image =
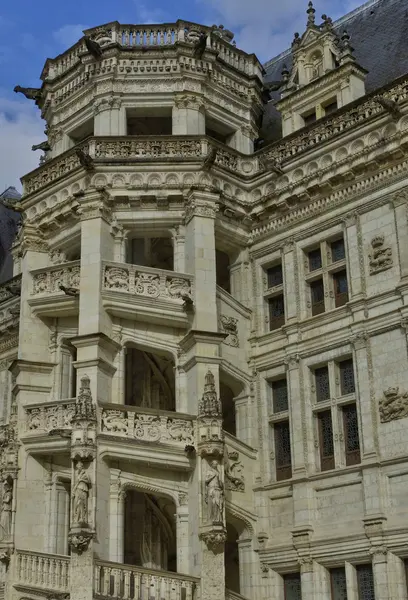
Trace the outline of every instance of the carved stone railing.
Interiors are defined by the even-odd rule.
[[[199,159],[205,156],[207,152],[207,139],[194,136],[162,136],[155,138],[148,136],[136,136],[116,137],[112,137],[96,138],[92,138],[89,142],[89,153],[96,159],[104,159],[108,160],[115,159],[139,159],[143,160],[152,159]]]
[[[101,433],[146,442],[167,444],[177,446],[184,450],[186,445],[194,445],[195,433],[194,418],[184,414],[134,407],[112,404],[102,406],[100,421]]]
[[[48,295],[56,295],[54,294],[64,295],[60,288],[61,285],[67,288],[79,289],[80,279],[80,261],[73,261],[31,271],[33,282],[33,288],[31,294],[33,297]]]
[[[29,405],[25,407],[26,416],[25,429],[26,433],[35,434],[47,433],[53,430],[67,429],[71,429],[71,420],[74,414],[75,406],[75,399],[71,399],[61,400],[57,402]]]
[[[105,598],[111,598],[127,600],[198,600],[199,579],[185,575],[165,571],[151,570],[121,564],[95,561],[94,593]]]
[[[247,600],[245,597],[237,593],[227,589],[225,595],[226,600]]]
[[[145,267],[122,263],[103,262],[103,275],[102,282],[103,290],[114,292],[121,292],[137,296],[151,298],[156,298],[179,301],[184,301],[193,297],[193,276],[169,271]]]
[[[19,297],[21,290],[21,282],[22,276],[18,275],[0,285],[0,306],[4,302],[6,302],[11,299]]]
[[[367,120],[384,112],[384,108],[374,99],[376,95],[380,95],[384,98],[398,103],[402,102],[408,98],[408,78],[405,77],[396,84],[389,86],[382,91],[372,93],[367,100],[360,99],[344,107],[338,114],[320,120],[305,130],[297,132],[257,153],[261,163],[266,160],[271,160],[278,166],[302,152],[321,144],[361,124],[366,124]]]
[[[56,591],[69,592],[69,581],[70,557],[25,551],[21,550],[16,550],[15,555],[14,570],[14,580],[16,584]]]

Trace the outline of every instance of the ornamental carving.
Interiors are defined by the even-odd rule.
[[[88,548],[91,541],[94,537],[94,532],[88,529],[81,528],[79,529],[74,529],[69,533],[68,537],[70,546],[73,550],[79,554],[81,554]]]
[[[165,139],[157,140],[153,139],[143,140],[128,139],[118,140],[111,140],[107,139],[95,139],[95,158],[111,158],[115,159],[130,158],[138,158],[142,159],[151,158],[199,158],[203,156],[201,142],[197,140],[185,140]]]
[[[190,94],[185,94],[181,95],[176,95],[174,99],[174,103],[176,108],[181,109],[189,109],[198,110],[204,107],[205,102],[203,97]]]
[[[215,219],[218,207],[218,205],[201,204],[194,200],[190,200],[186,205],[185,210],[185,224],[188,224],[193,217],[205,217]]]
[[[90,378],[85,374],[81,379],[80,391],[76,400],[74,410],[73,421],[82,420],[93,422],[97,421],[96,420],[96,411],[95,406],[93,402],[90,387]]]
[[[380,421],[384,423],[408,417],[408,393],[399,393],[399,387],[391,387],[383,392],[383,397],[379,402]]]
[[[105,267],[105,278],[104,285],[105,283],[105,288],[114,290],[129,291],[129,273],[125,269],[114,267]]]
[[[225,486],[227,490],[238,492],[245,492],[245,479],[243,473],[243,466],[239,458],[239,453],[235,451],[230,451],[229,453],[227,449],[225,451],[224,465],[225,473]]]
[[[58,429],[67,429],[71,428],[71,421],[75,412],[75,401],[67,402],[50,405],[46,405],[30,407],[31,406],[26,407],[26,430],[31,433],[37,432],[40,433],[44,432],[46,433]]]
[[[33,274],[33,290],[32,295],[48,294],[61,293],[61,286],[68,289],[79,290],[80,282],[80,268],[79,264],[71,264],[68,266],[62,266],[58,268],[53,267],[45,269],[42,272]]]
[[[135,293],[139,295],[152,297],[153,298],[157,298],[160,294],[160,280],[159,276],[149,274],[144,272],[136,273],[135,282]]]
[[[217,551],[226,541],[227,535],[225,530],[216,531],[212,530],[211,531],[200,533],[200,537],[212,551]]]
[[[116,434],[135,439],[139,441],[148,442],[156,442],[181,445],[183,448],[187,445],[194,443],[194,428],[192,420],[158,415],[145,414],[134,411],[125,411],[110,409],[103,409],[101,420],[101,429],[102,433]]]
[[[221,332],[227,334],[227,336],[222,343],[234,347],[239,347],[238,328],[238,319],[225,315],[221,315],[219,321],[219,327]]]
[[[386,270],[393,266],[392,250],[390,246],[385,245],[384,235],[376,235],[371,241],[372,250],[369,254],[369,264],[370,276]]]
[[[199,403],[199,416],[213,416],[220,417],[222,414],[222,409],[221,402],[217,394],[214,375],[209,370],[205,377],[204,393]]]

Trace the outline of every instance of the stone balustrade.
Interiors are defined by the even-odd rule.
[[[0,285],[0,305],[6,302],[15,298],[19,297],[21,292],[21,280],[22,276],[19,275],[7,281]]]
[[[16,584],[62,592],[69,592],[70,562],[70,557],[66,556],[54,555],[20,550],[16,550],[14,557],[14,580]]]
[[[103,276],[102,281],[103,291],[120,292],[154,299],[158,298],[162,299],[178,301],[185,301],[192,298],[193,294],[193,276],[164,270],[138,266],[130,264],[107,262],[103,261]]]
[[[225,596],[226,600],[247,600],[245,597],[237,593],[230,590],[226,590],[226,592]]]
[[[185,445],[193,445],[195,438],[195,422],[193,417],[176,413],[112,404],[102,406],[100,421],[101,433],[128,438],[144,442],[159,443],[177,446],[184,451]]]
[[[166,571],[150,570],[131,566],[105,562],[95,561],[94,593],[105,598],[111,598],[127,600],[197,600],[199,579]]]
[[[33,286],[31,296],[56,295],[54,294],[64,295],[60,288],[61,285],[74,290],[79,290],[80,278],[80,261],[73,261],[45,268],[33,270],[31,273],[33,280]]]
[[[74,414],[75,406],[75,398],[54,402],[31,405],[27,405],[25,408],[26,417],[25,428],[26,433],[33,434],[40,434],[47,433],[53,430],[68,429],[71,427],[71,420]]]

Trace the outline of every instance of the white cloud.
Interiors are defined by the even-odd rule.
[[[196,0],[206,10],[209,18],[213,22],[222,23],[229,29],[235,31],[236,35],[237,45],[245,51],[256,53],[259,59],[263,62],[279,54],[288,48],[296,31],[303,33],[306,27],[307,17],[307,0],[251,0],[251,3],[246,0]],[[326,13],[335,20],[362,3],[357,0],[347,0],[342,3],[331,0],[315,0],[314,5],[316,12],[316,23],[320,23],[322,14]]]
[[[14,186],[21,191],[20,177],[38,166],[41,153],[32,151],[31,146],[46,139],[44,133],[44,123],[39,116],[39,111],[26,101],[11,100],[0,95],[0,193],[8,186]]]
[[[73,25],[66,25],[55,31],[52,34],[54,39],[58,44],[64,48],[64,50],[75,44],[79,39],[83,37],[83,30],[90,28],[86,25],[80,24],[75,24]]]
[[[166,22],[167,14],[161,9],[155,8],[150,6],[147,8],[143,1],[138,0],[134,0],[137,12],[138,22],[145,24],[154,24],[164,22]]]

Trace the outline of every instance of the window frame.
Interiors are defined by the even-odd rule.
[[[285,277],[283,260],[280,257],[261,265],[262,270],[263,288],[264,318],[267,333],[279,330],[286,322],[286,301],[284,288],[285,282]],[[280,265],[282,272],[282,283],[271,287],[269,287],[269,280],[268,271],[274,269]],[[280,317],[275,318],[271,318],[271,303],[274,299],[282,297],[283,313]]]

